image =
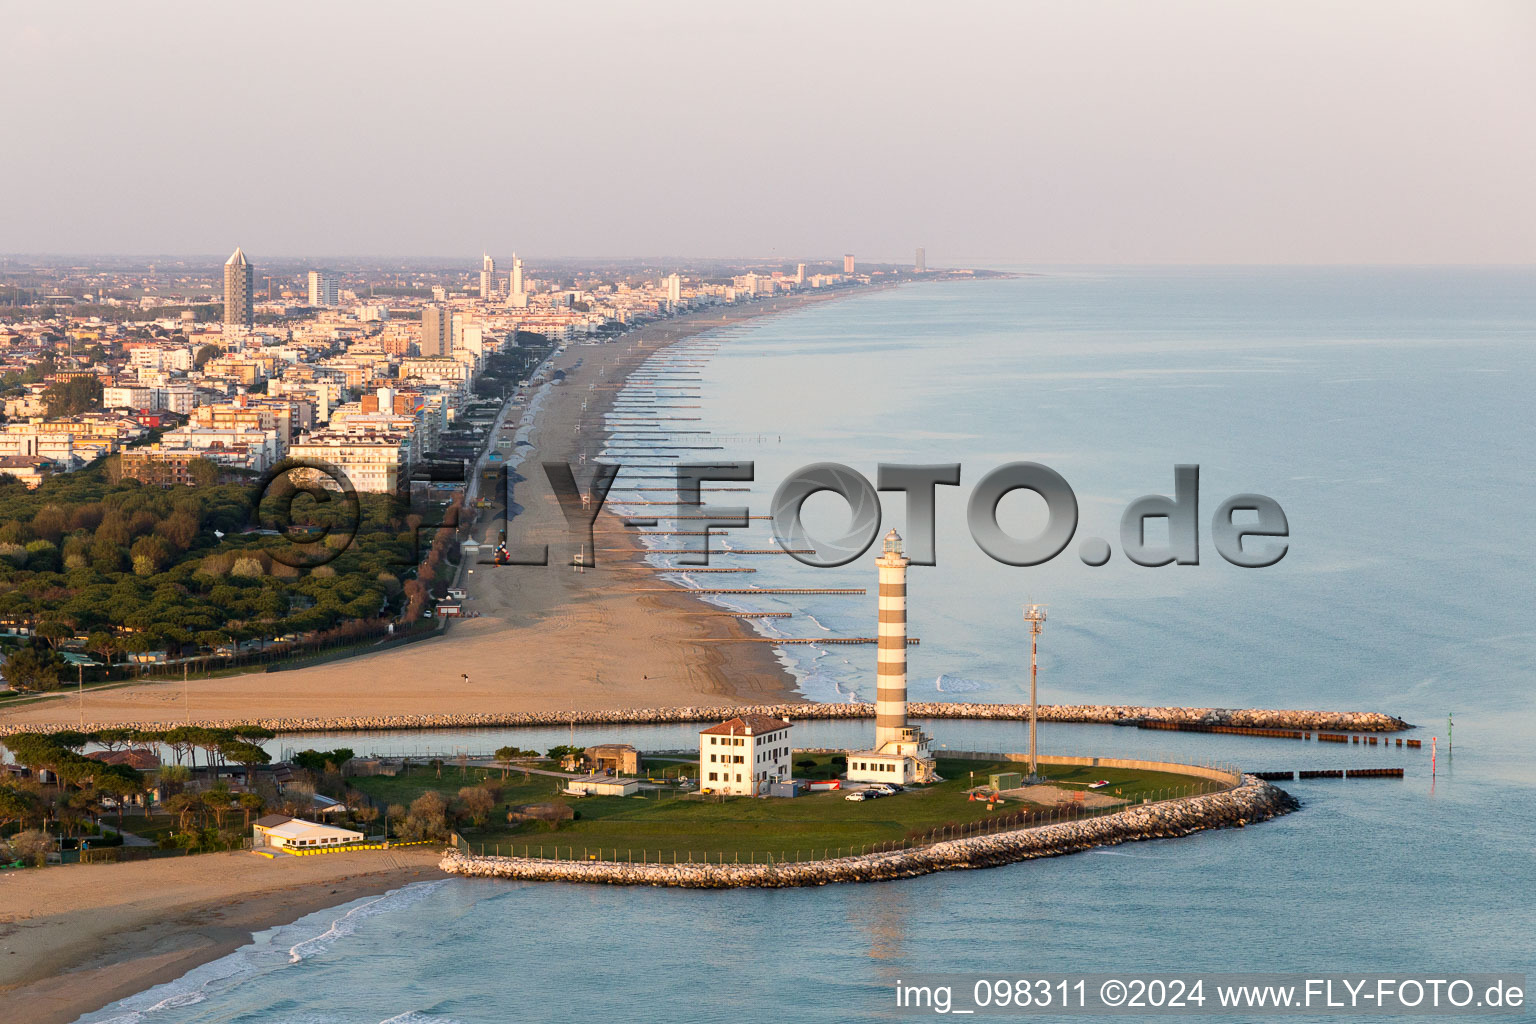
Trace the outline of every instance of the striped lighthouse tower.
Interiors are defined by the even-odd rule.
[[[906,574],[910,560],[904,557],[901,536],[893,528],[884,538],[883,553],[876,563],[878,567],[878,631],[875,750],[886,749],[886,743],[896,743],[913,738],[907,722],[907,694],[906,663],[907,655]]]

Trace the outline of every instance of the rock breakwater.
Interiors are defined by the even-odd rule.
[[[1252,775],[1244,775],[1239,786],[1224,792],[1136,806],[1104,816],[942,842],[917,849],[815,861],[777,864],[636,864],[608,861],[561,861],[530,858],[466,855],[455,850],[445,854],[439,865],[446,872],[465,876],[618,885],[642,885],[692,888],[787,887],[894,880],[942,871],[993,867],[1036,858],[1058,856],[1125,842],[1184,836],[1207,829],[1243,826],[1295,811],[1299,806],[1293,796]]]
[[[873,718],[873,704],[800,702],[774,704],[665,707],[549,712],[492,712],[455,714],[372,715],[184,721],[93,722],[84,729],[121,728],[161,730],[183,725],[223,728],[244,724],[258,725],[278,733],[311,732],[349,732],[465,728],[717,722],[736,715],[761,714],[798,720],[848,720]],[[1048,722],[1100,724],[1128,724],[1142,720],[1213,725],[1364,732],[1388,732],[1411,728],[1403,719],[1377,712],[1115,705],[1041,705],[1039,719]],[[909,717],[933,719],[1020,720],[1028,717],[1028,705],[917,701],[909,703]],[[0,724],[0,735],[46,728],[39,725]]]

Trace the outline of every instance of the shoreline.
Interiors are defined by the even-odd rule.
[[[252,943],[254,934],[363,897],[380,895],[414,882],[443,877],[436,852],[425,848],[372,851],[269,861],[246,852],[218,853],[117,864],[57,866],[0,873],[0,890],[5,910],[0,916],[0,998],[14,1020],[38,1024],[68,1024],[84,1014],[175,979]]]
[[[597,455],[606,433],[601,415],[643,360],[679,341],[722,327],[882,290],[885,286],[798,295],[757,302],[743,308],[713,308],[648,324],[605,344],[571,343],[545,366],[566,371],[565,384],[541,386],[535,413],[519,426],[522,477],[512,485],[516,514],[509,524],[509,543],[549,545],[548,566],[465,566],[462,578],[477,617],[455,620],[443,634],[411,644],[280,671],[204,679],[188,691],[178,679],[138,682],[86,693],[84,716],[75,691],[0,709],[0,732],[38,726],[77,727],[81,722],[242,720],[359,714],[398,715],[418,711],[426,698],[437,711],[470,713],[488,707],[594,710],[624,705],[758,703],[799,699],[798,684],[770,643],[720,643],[758,637],[749,624],[726,616],[675,583],[656,593],[634,594],[631,571],[572,571],[566,521],[537,463],[548,461],[572,463]],[[478,538],[488,531],[493,545],[499,521],[484,514],[470,528]],[[610,529],[616,540],[639,552],[639,539]],[[610,558],[608,566],[622,564],[623,554]]]

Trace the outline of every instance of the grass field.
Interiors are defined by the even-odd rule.
[[[624,861],[721,860],[809,859],[845,854],[884,844],[920,844],[956,830],[1025,813],[1045,814],[1034,805],[1007,802],[988,812],[986,802],[968,800],[972,771],[979,785],[994,771],[1018,771],[1019,764],[940,759],[937,770],[947,781],[874,801],[849,802],[843,792],[812,793],[793,799],[710,798],[682,797],[671,791],[645,791],[637,797],[557,797],[560,779],[511,773],[486,828],[458,830],[475,852],[512,854],[581,859],[596,856]],[[1202,782],[1185,776],[1100,767],[1042,766],[1042,774],[1071,790],[1103,778],[1112,784],[1100,792],[1129,801],[1202,792]],[[441,779],[432,768],[417,768],[403,776],[354,779],[354,785],[380,802],[406,804],[429,788],[454,796],[459,788],[488,777],[500,779],[500,771],[444,765]],[[580,817],[555,827],[545,822],[510,826],[504,820],[508,805],[552,801],[568,803]]]

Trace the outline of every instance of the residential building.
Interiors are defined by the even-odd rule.
[[[493,298],[496,292],[495,273],[495,260],[487,254],[482,255],[482,267],[479,280],[479,292],[481,300],[487,301]]]
[[[447,356],[451,349],[451,318],[448,310],[443,305],[431,304],[423,308],[421,316],[421,327],[418,342],[418,350],[421,356]]]
[[[68,470],[54,461],[40,456],[0,455],[0,474],[13,477],[20,481],[29,489],[36,489],[48,476]]]
[[[361,493],[401,493],[408,484],[411,448],[410,435],[359,430],[327,429],[306,435],[292,445],[289,453],[294,459],[310,460],[340,472],[355,490]]]
[[[308,274],[308,304],[312,307],[333,307],[337,305],[337,282],[334,276],[324,271],[312,270]]]
[[[723,794],[753,796],[766,794],[771,783],[788,781],[791,774],[792,747],[790,740],[791,723],[787,720],[756,714],[735,717],[700,732],[700,788]]]
[[[224,266],[224,310],[223,321],[225,325],[248,328],[253,327],[253,269],[241,248],[237,248]]]

